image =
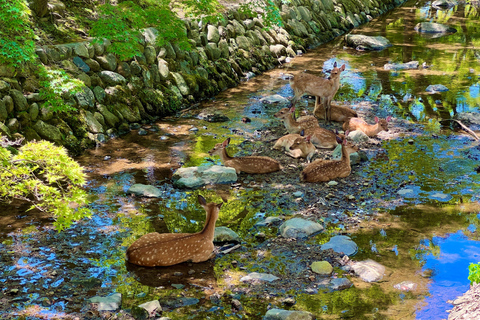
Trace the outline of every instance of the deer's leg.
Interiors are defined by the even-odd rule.
[[[316,96],[315,97],[315,104],[313,114],[315,115],[317,111],[318,107],[318,103],[321,98],[322,97]]]

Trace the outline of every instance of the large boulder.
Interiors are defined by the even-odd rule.
[[[39,120],[34,124],[33,129],[44,139],[50,141],[52,141],[59,145],[62,145],[62,135],[59,129],[56,127],[46,123],[41,120]]]
[[[237,181],[237,175],[235,169],[229,167],[221,166],[213,165],[215,166],[203,167],[196,167],[180,168],[173,174],[172,178],[175,186],[183,188],[198,188],[205,185],[212,184],[223,184],[232,183]]]
[[[380,51],[392,46],[389,40],[382,36],[370,36],[360,35],[348,34],[345,38],[348,47],[359,48],[363,50],[375,50]]]

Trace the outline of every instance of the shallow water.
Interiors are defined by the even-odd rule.
[[[371,258],[385,265],[390,270],[382,283],[368,285],[352,278],[356,287],[335,293],[299,294],[295,308],[312,311],[319,316],[388,319],[436,319],[447,317],[448,299],[453,299],[468,288],[467,265],[480,260],[478,242],[480,178],[475,172],[480,156],[479,148],[470,148],[471,140],[440,126],[439,121],[464,111],[479,112],[479,66],[475,48],[480,34],[476,8],[464,6],[441,12],[431,9],[429,2],[410,1],[394,12],[371,22],[353,32],[388,37],[394,46],[381,52],[360,52],[343,46],[342,39],[337,39],[295,59],[283,69],[272,70],[201,104],[201,108],[184,111],[179,117],[164,120],[146,128],[150,134],[140,137],[135,131],[88,152],[77,160],[88,169],[94,217],[59,234],[52,230],[47,218],[24,214],[22,205],[11,208],[19,214],[1,216],[0,239],[8,250],[1,260],[3,291],[16,309],[32,315],[43,313],[50,316],[79,311],[86,305],[85,298],[117,292],[123,293],[123,308],[128,309],[147,301],[162,298],[162,305],[171,319],[204,319],[206,313],[216,312],[218,319],[242,316],[231,313],[231,298],[239,299],[250,318],[261,318],[271,302],[242,295],[222,296],[218,302],[211,298],[235,274],[225,274],[222,268],[230,263],[229,256],[219,257],[216,261],[178,267],[149,269],[125,264],[124,251],[137,237],[149,232],[196,232],[203,226],[204,213],[195,202],[198,191],[177,190],[167,181],[179,166],[210,165],[220,160],[208,156],[207,151],[227,136],[232,136],[231,152],[240,151],[238,144],[270,123],[278,107],[259,103],[260,98],[271,94],[292,95],[288,82],[281,74],[305,69],[318,74],[331,70],[334,61],[348,66],[342,77],[342,86],[336,99],[357,109],[361,100],[381,101],[380,117],[388,115],[424,123],[428,135],[418,136],[410,143],[410,137],[386,140],[382,144],[385,156],[372,158],[365,170],[356,173],[369,181],[368,189],[378,201],[380,216],[364,224],[351,237],[360,245],[356,260]],[[227,199],[217,224],[237,231],[248,244],[258,244],[251,232],[252,226],[262,217],[293,214],[299,206],[281,184],[269,189],[262,187],[263,182],[249,176],[242,188],[210,187],[200,192],[210,200]],[[458,33],[430,40],[412,31],[416,23],[423,20],[441,21],[457,27]],[[162,199],[137,199],[125,193],[133,183],[151,184],[160,188],[164,195]],[[404,71],[385,71],[383,65],[389,62],[407,62],[412,59],[430,67]],[[201,111],[219,111],[231,119],[226,123],[208,123],[195,117]],[[394,291],[392,286],[406,280],[418,284],[413,292]],[[428,84],[445,84],[450,90],[444,93],[426,94]],[[272,261],[268,268],[283,270],[288,258]],[[336,219],[331,219],[329,234],[344,231]],[[311,240],[312,246],[327,241],[327,236],[323,235]],[[249,267],[248,272],[266,268],[259,262]],[[267,237],[276,237],[276,228],[266,230]],[[305,97],[298,105],[299,109],[305,108],[307,101]],[[242,117],[251,117],[252,123],[241,123]],[[397,193],[391,193],[392,186],[398,187]],[[24,288],[18,292],[11,291],[19,286]],[[0,315],[11,314],[5,308]],[[189,130],[198,127],[197,134]]]

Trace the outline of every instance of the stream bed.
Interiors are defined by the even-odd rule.
[[[447,319],[449,302],[469,289],[468,264],[480,262],[479,226],[480,222],[480,149],[467,134],[457,132],[441,122],[463,112],[480,112],[480,57],[475,48],[480,46],[479,8],[468,4],[438,11],[425,1],[408,1],[400,8],[357,29],[353,33],[385,36],[394,46],[379,52],[363,52],[344,47],[342,37],[314,49],[283,66],[252,78],[235,88],[223,92],[213,99],[156,123],[141,125],[148,135],[140,136],[136,130],[87,152],[77,159],[87,170],[93,216],[60,233],[53,230],[50,218],[38,212],[27,212],[23,204],[2,205],[0,220],[1,319],[97,318],[130,319],[135,307],[145,302],[159,300],[165,316],[176,319],[261,319],[270,308],[310,311],[321,319]],[[337,185],[300,183],[298,177],[302,162],[269,149],[284,130],[281,123],[272,116],[282,106],[263,103],[261,99],[276,94],[289,99],[293,94],[286,75],[304,70],[320,75],[327,74],[335,61],[346,68],[341,77],[342,85],[334,100],[355,109],[362,116],[394,117],[389,132],[383,132],[361,147],[365,159],[352,168],[352,176],[339,180]],[[151,232],[196,232],[202,228],[205,214],[196,201],[198,193],[210,201],[225,201],[216,225],[229,227],[241,237],[241,248],[226,254],[221,253],[229,244],[219,244],[216,258],[200,264],[187,263],[167,268],[144,268],[125,263],[125,249],[142,235]],[[287,169],[270,175],[240,175],[237,184],[207,186],[197,190],[176,189],[169,180],[178,167],[220,165],[219,157],[210,157],[207,152],[228,137],[232,138],[228,153],[241,155],[259,152],[278,159]],[[334,264],[334,277],[347,277],[353,286],[338,291],[324,290],[321,279],[309,270],[310,262],[317,260],[337,261],[337,257],[318,249],[334,235],[348,235],[358,245],[358,252],[349,259],[359,261],[371,258],[386,267],[384,278],[380,282],[367,283]],[[262,226],[255,225],[269,216],[285,220],[294,216],[301,216],[322,223],[324,232],[300,241],[278,237],[278,225]],[[101,314],[90,308],[88,298],[122,293],[122,311]],[[457,28],[456,33],[436,38],[426,37],[412,30],[419,21],[440,22]],[[154,185],[162,192],[161,198],[139,198],[127,193],[129,187],[136,183]],[[238,280],[249,272],[267,272],[280,277],[279,283],[245,284]],[[411,70],[385,70],[384,64],[413,61],[419,61],[419,68]],[[199,113],[218,113],[228,117],[229,121],[214,123],[199,119]],[[312,111],[313,101],[305,96],[297,105],[298,111]],[[444,84],[450,91],[438,93],[426,93],[430,84]],[[405,281],[413,284],[411,290],[401,290],[397,285]],[[328,127],[341,129],[341,124],[332,124]],[[252,122],[241,122],[247,116]]]

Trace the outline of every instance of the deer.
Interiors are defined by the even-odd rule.
[[[344,130],[351,130],[349,131],[358,130],[364,132],[367,136],[372,137],[376,136],[379,132],[384,131],[388,131],[388,124],[391,120],[391,116],[389,116],[385,119],[380,119],[377,117],[375,117],[375,125],[371,125],[364,121],[363,119],[354,117],[345,122],[344,122],[343,126]]]
[[[194,233],[159,233],[155,232],[146,234],[141,237],[132,244],[126,251],[126,260],[131,263],[145,267],[170,266],[184,262],[190,261],[195,263],[207,261],[215,256],[213,240],[215,228],[215,224],[218,218],[222,203],[207,203],[203,196],[198,195],[198,202],[205,210],[206,214],[206,218],[204,226],[200,232]]]
[[[308,164],[309,163],[311,162],[311,158],[317,153],[317,151],[316,147],[312,144],[311,140],[311,136],[307,136],[305,137],[299,136],[301,137],[296,138],[290,148],[291,149],[286,152],[286,154],[294,158],[306,158]]]
[[[319,127],[317,119],[313,116],[303,116],[297,120],[294,118],[295,107],[289,108],[283,108],[273,115],[283,121],[286,128],[289,133],[299,133],[303,130],[313,129]]]
[[[331,121],[340,122],[342,123],[349,120],[351,118],[356,117],[358,116],[357,112],[353,110],[348,107],[339,105],[331,105],[330,110],[330,119]],[[325,119],[325,111],[324,106],[320,104],[314,113],[314,116],[321,120],[321,119]]]
[[[289,151],[295,140],[304,136],[304,130],[302,130],[299,135],[298,133],[289,134],[285,135],[276,140],[276,141],[272,149],[280,150],[280,149],[284,148],[285,151]]]
[[[325,123],[330,122],[332,113],[331,110],[331,102],[340,86],[340,73],[345,70],[345,63],[339,69],[335,61],[329,79],[321,78],[312,74],[302,73],[294,76],[290,80],[290,85],[294,92],[294,97],[291,102],[291,106],[292,108],[305,93],[316,97],[314,111],[316,115],[319,103],[323,105],[324,109],[324,115]]]
[[[216,155],[220,156],[221,161],[223,164],[225,166],[234,168],[237,174],[242,172],[249,173],[269,173],[281,170],[283,168],[278,161],[269,157],[263,156],[255,156],[233,157],[229,156],[226,149],[230,142],[230,138],[228,138],[222,143],[218,143],[208,152],[211,156]]]
[[[317,127],[319,128],[315,128],[307,130],[306,133],[307,134],[311,136],[311,142],[316,146],[314,147],[325,149],[331,149],[335,148],[338,144],[337,139],[337,134],[334,132],[321,127]]]
[[[320,159],[308,164],[300,174],[300,180],[304,182],[326,182],[334,179],[347,177],[351,173],[350,154],[359,151],[358,147],[349,142],[345,139],[341,140],[339,137],[338,142],[342,144],[342,155],[340,160],[328,160]],[[344,135],[347,136],[348,132]]]

